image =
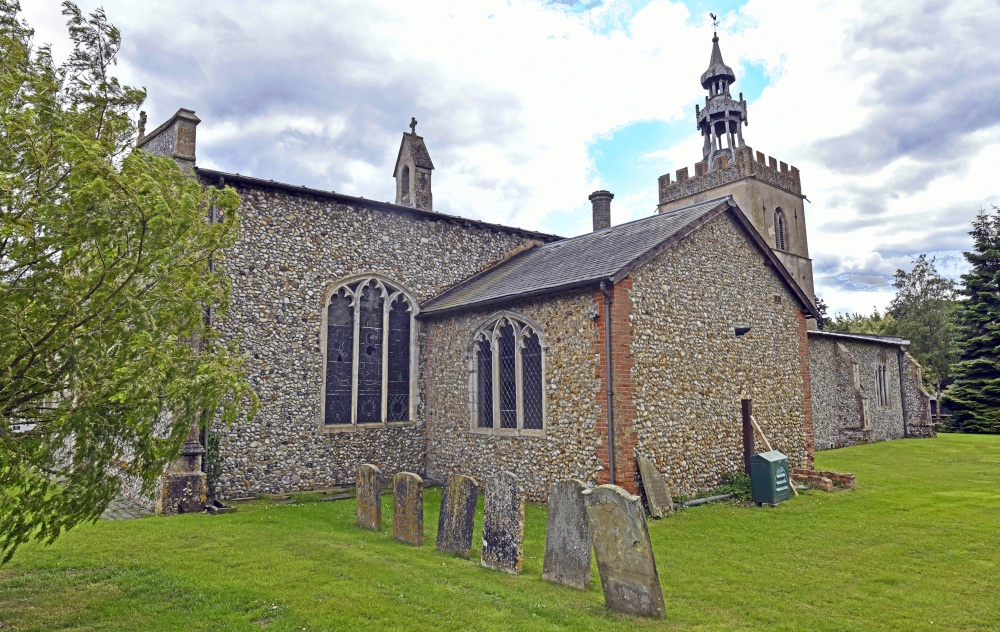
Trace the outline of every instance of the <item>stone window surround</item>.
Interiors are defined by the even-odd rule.
[[[539,323],[519,313],[503,310],[492,314],[475,328],[468,348],[469,368],[469,393],[470,431],[477,434],[512,436],[544,437],[547,428],[546,365],[548,345]],[[510,323],[514,328],[516,356],[515,365],[515,376],[517,387],[517,428],[500,428],[499,398],[497,394],[499,387],[498,337],[501,324]],[[541,375],[542,429],[523,429],[523,364],[521,357],[524,336],[529,331],[537,336],[541,350]],[[478,427],[478,373],[477,350],[478,342],[489,334],[493,358],[493,383],[494,387],[493,408],[493,428]]]
[[[888,361],[884,351],[879,350],[876,356],[874,369],[875,377],[875,385],[877,406],[881,409],[889,407],[887,376],[887,371]]]
[[[780,207],[777,207],[774,212],[775,246],[777,250],[787,251],[787,220],[783,211]]]
[[[415,317],[419,312],[419,304],[412,294],[401,284],[377,274],[359,274],[346,277],[332,283],[324,294],[321,310],[320,345],[322,356],[322,385],[320,391],[320,405],[318,423],[321,432],[332,434],[390,427],[408,427],[416,425],[418,360],[418,322]],[[383,310],[383,331],[388,331],[388,315],[393,302],[401,295],[409,304],[410,324],[409,421],[386,422],[388,378],[387,371],[388,337],[384,336],[382,364],[382,422],[357,424],[357,401],[358,341],[360,321],[358,313],[359,304],[353,292],[347,286],[357,284],[359,291],[373,281],[384,297]],[[327,344],[328,312],[330,301],[341,289],[345,289],[351,297],[354,310],[354,355],[352,367],[352,421],[348,424],[325,424],[326,408]],[[398,289],[390,292],[387,285]]]

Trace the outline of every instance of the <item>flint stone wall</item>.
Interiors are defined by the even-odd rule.
[[[522,315],[538,323],[547,343],[544,359],[545,418],[544,433],[481,432],[472,430],[470,349],[474,332],[498,310],[488,309],[429,319],[424,324],[429,350],[426,356],[428,477],[440,480],[451,474],[465,474],[485,481],[496,471],[507,470],[516,476],[527,499],[537,501],[545,500],[550,484],[568,477],[597,483],[597,473],[602,467],[597,451],[599,440],[596,428],[599,411],[596,395],[599,386],[595,371],[599,360],[595,351],[597,332],[591,315],[596,309],[591,290],[505,304],[504,310]]]
[[[248,359],[250,383],[261,399],[262,408],[252,423],[243,418],[231,425],[215,424],[213,429],[219,434],[223,469],[218,485],[221,495],[229,498],[258,493],[274,493],[352,483],[357,465],[369,461],[382,469],[386,477],[403,470],[424,473],[425,449],[424,425],[426,385],[419,383],[419,399],[412,425],[401,427],[361,427],[354,432],[324,433],[320,416],[324,358],[319,345],[324,292],[339,279],[360,274],[381,274],[422,301],[533,242],[537,236],[513,229],[507,231],[457,219],[426,218],[407,211],[395,212],[304,192],[300,194],[240,181],[230,182],[241,196],[241,239],[224,256],[222,264],[232,281],[231,305],[225,319],[217,322],[224,339],[237,340]],[[426,356],[423,333],[419,333],[421,366]],[[206,185],[218,183],[204,175]]]
[[[809,355],[816,449],[830,449],[870,442],[903,438],[903,416],[898,357],[899,345],[854,339],[836,338],[815,334],[809,336]],[[877,402],[875,367],[879,350],[884,352],[886,359],[886,379],[888,406],[880,407]],[[861,428],[861,404],[853,386],[851,362],[857,362],[860,394],[867,399],[868,421],[866,428]],[[929,399],[921,406],[919,395],[911,393],[914,406],[912,421],[918,421],[922,406],[926,408],[926,417],[929,421]],[[914,388],[911,376],[908,391]],[[919,366],[916,374],[919,381]]]
[[[806,323],[795,298],[733,219],[722,214],[635,272],[631,291],[634,365],[637,453],[648,455],[665,475],[673,494],[693,495],[717,486],[725,473],[743,469],[742,446],[741,398],[752,398],[755,417],[774,448],[788,455],[792,467],[806,467],[810,440],[804,408],[804,376],[800,353],[805,353],[802,331]],[[751,326],[750,332],[738,338],[733,332],[737,326]]]

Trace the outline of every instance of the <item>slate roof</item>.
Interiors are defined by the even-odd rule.
[[[434,167],[423,139],[424,138],[413,133],[407,133],[403,132],[403,137],[397,157],[396,164],[394,168],[393,177],[397,175],[404,146],[409,144],[410,148],[410,153],[414,160],[415,166],[433,170]]]
[[[790,286],[808,311],[815,314],[815,309],[778,259],[734,203],[730,195],[666,213],[652,216],[571,238],[534,247],[510,258],[429,300],[421,306],[421,315],[440,314],[594,285],[604,280],[616,283],[681,239],[720,214],[731,211],[765,255],[770,257],[777,271]]]

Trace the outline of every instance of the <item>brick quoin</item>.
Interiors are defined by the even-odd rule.
[[[811,388],[809,362],[809,350],[807,330],[807,318],[803,311],[797,312],[798,322],[800,368],[803,380],[803,405],[804,429],[806,448],[806,456],[807,466],[810,470],[814,466],[815,438],[814,433],[811,400]]]
[[[632,286],[632,278],[626,278],[609,289],[612,296],[611,317],[613,416],[615,436],[615,483],[633,494],[638,494],[637,480],[638,476],[634,450],[637,445],[637,434],[635,427],[636,409],[634,403],[635,382],[632,371],[635,361],[631,348],[633,336],[631,323],[629,319],[632,309],[629,293]],[[596,398],[599,403],[600,418],[596,426],[597,453],[604,469],[599,473],[598,482],[603,485],[610,481],[607,442],[607,418],[604,295],[599,290],[593,294],[598,317],[593,324],[599,329],[595,345],[599,360],[596,371],[599,382],[599,390]]]

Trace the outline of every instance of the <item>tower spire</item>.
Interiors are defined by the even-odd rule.
[[[738,101],[733,99],[730,93],[730,86],[736,79],[733,70],[723,60],[717,32],[717,17],[711,13],[713,20],[713,45],[708,69],[701,76],[701,85],[710,93],[706,96],[704,110],[696,106],[696,116],[698,127],[704,139],[703,156],[708,162],[708,168],[712,170],[716,156],[723,152],[729,154],[731,161],[735,161],[735,150],[745,145],[742,135],[742,126],[747,124],[746,104],[741,93]]]

